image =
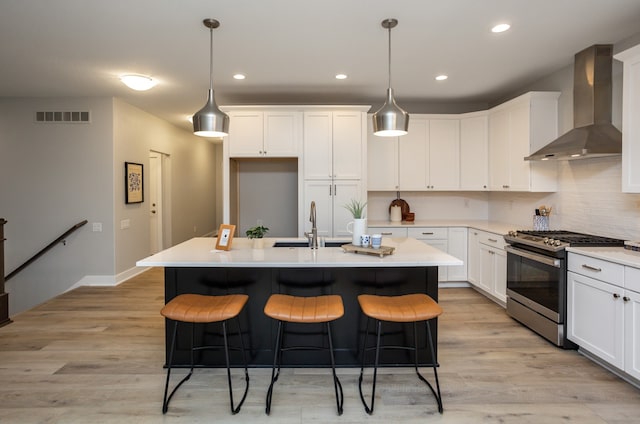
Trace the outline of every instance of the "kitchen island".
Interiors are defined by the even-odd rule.
[[[364,293],[390,295],[422,292],[438,300],[438,266],[461,265],[462,261],[435,248],[412,238],[383,238],[382,245],[395,248],[394,254],[383,257],[373,255],[346,253],[339,247],[324,247],[314,250],[307,247],[273,247],[276,239],[265,239],[264,249],[253,249],[251,239],[234,239],[230,251],[216,251],[214,238],[194,238],[137,262],[137,266],[159,266],[165,268],[165,303],[183,292],[216,295],[232,293],[244,293],[249,295],[249,302],[240,316],[250,366],[271,366],[273,359],[273,347],[277,323],[264,315],[263,308],[270,295],[276,293],[309,296],[325,294],[338,294],[342,296],[346,314],[332,324],[337,365],[356,366],[360,363],[358,344],[366,323],[360,311],[356,296]],[[310,339],[318,345],[327,345],[319,327],[290,324],[284,341],[289,345],[308,345]],[[297,351],[283,354],[283,366],[326,366],[330,362],[325,351]],[[388,324],[385,342],[391,344],[411,344],[413,339],[411,327]],[[189,362],[189,331],[185,325],[179,332],[178,343],[173,362],[176,366],[186,366]],[[199,325],[196,330],[196,343],[220,344],[216,325]],[[414,359],[406,352],[389,350],[381,357],[381,363],[388,365],[411,365]],[[197,355],[196,363],[206,366],[220,366],[224,364],[223,352],[205,351]],[[421,363],[431,363],[431,358],[424,348],[419,359]],[[433,320],[431,326],[437,346],[437,321]],[[419,332],[419,346],[425,346],[424,332]],[[170,338],[167,325],[166,348],[168,353]],[[233,323],[230,331],[236,331]]]

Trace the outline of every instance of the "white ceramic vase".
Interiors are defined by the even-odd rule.
[[[352,236],[352,244],[355,246],[361,246],[361,235],[366,234],[367,222],[366,218],[357,218],[347,224],[347,230]]]

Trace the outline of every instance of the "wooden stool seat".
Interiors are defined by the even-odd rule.
[[[161,310],[160,314],[169,319],[176,321],[195,323],[210,323],[224,321],[233,318],[239,314],[248,300],[248,295],[242,294],[238,294],[218,296],[211,296],[195,294],[183,294],[174,298],[165,305]]]
[[[417,322],[430,320],[442,314],[442,309],[432,298],[425,294],[419,293],[406,295],[394,296],[359,295],[358,300],[364,314],[372,318],[379,320],[393,322]]]
[[[271,318],[281,321],[296,323],[323,323],[332,321],[344,316],[344,309],[342,298],[338,295],[327,295],[312,297],[301,297],[279,294],[273,294],[268,300],[264,309],[264,313]]]

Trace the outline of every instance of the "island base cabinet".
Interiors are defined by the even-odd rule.
[[[582,275],[570,271],[567,278],[568,306],[567,312],[568,328],[568,338],[592,354],[602,359],[620,369],[624,369],[624,358],[623,354],[624,344],[624,324],[624,303],[621,295],[622,289],[616,286]]]
[[[248,303],[239,316],[250,366],[257,367],[271,366],[273,359],[273,346],[276,338],[277,322],[263,314],[264,306],[272,293],[280,293],[302,296],[314,296],[326,294],[339,294],[343,300],[345,313],[343,317],[333,322],[332,327],[336,361],[339,366],[360,366],[361,360],[360,343],[365,330],[366,319],[361,312],[357,299],[358,294],[398,295],[413,293],[425,293],[438,301],[437,267],[339,268],[235,268],[165,267],[165,303],[181,293],[216,295],[241,293],[249,295]],[[290,346],[326,346],[327,342],[321,325],[288,325],[284,342]],[[302,366],[329,367],[330,361],[325,351],[304,350],[284,353],[282,359],[283,366],[291,367]],[[394,345],[413,345],[413,326],[388,323],[383,328],[386,343]],[[190,362],[190,328],[185,325],[179,327],[177,346],[174,356],[173,366],[188,367]],[[196,325],[195,344],[220,345],[219,324]],[[414,359],[410,351],[387,350],[381,355],[380,363],[386,366],[412,366]],[[216,367],[226,366],[223,352],[206,350],[198,353],[196,357],[197,365]],[[432,364],[431,356],[426,348],[426,329],[420,324],[418,328],[419,364]],[[233,320],[229,326],[230,343],[237,346],[236,325]],[[166,325],[166,359],[169,354],[172,325]],[[437,353],[437,318],[429,323],[433,335]],[[241,359],[237,352],[231,355],[232,365],[239,366]],[[374,336],[368,340],[373,344]]]

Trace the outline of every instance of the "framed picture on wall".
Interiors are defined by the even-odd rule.
[[[125,162],[125,204],[137,203],[141,203],[144,201],[143,188],[143,165],[138,163]]]

